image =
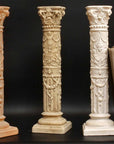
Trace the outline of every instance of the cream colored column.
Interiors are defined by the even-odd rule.
[[[9,7],[1,6],[0,7],[0,138],[9,136],[18,134],[18,129],[15,127],[10,126],[5,120],[4,122],[5,116],[3,115],[4,111],[4,82],[3,71],[4,69],[3,65],[4,61],[3,48],[3,26],[4,20],[6,16],[9,16]]]
[[[109,99],[108,86],[108,23],[109,17],[111,14],[111,6],[105,6],[107,5],[103,6],[88,6],[86,7],[87,11],[86,13],[88,17],[90,25],[90,47],[91,59],[90,63],[91,65],[90,69],[91,85],[90,90],[91,88],[91,110],[90,119],[84,123],[83,128],[83,133],[85,136],[98,135],[114,135],[114,125],[113,121],[109,119],[110,115],[108,112]]]
[[[41,18],[43,26],[43,106],[44,112],[42,113],[43,117],[44,118],[39,119],[38,123],[33,126],[32,131],[32,132],[39,133],[48,133],[63,134],[67,132],[72,126],[71,122],[69,121],[65,121],[67,120],[62,117],[61,106],[61,40],[60,31],[61,27],[60,25],[62,17],[63,16],[65,15],[65,8],[60,6],[46,6],[42,7],[38,7],[39,11],[39,15]]]

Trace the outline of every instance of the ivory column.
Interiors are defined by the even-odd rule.
[[[105,6],[88,6],[86,7],[87,11],[86,14],[88,17],[90,25],[90,48],[91,58],[90,65],[91,65],[90,69],[91,85],[90,90],[91,88],[91,110],[90,119],[84,123],[83,128],[83,133],[85,136],[98,135],[114,135],[114,124],[112,120],[110,118],[109,120],[110,115],[108,112],[109,99],[108,86],[108,23],[109,17],[111,14],[111,6]]]
[[[1,6],[0,7],[0,138],[4,137],[18,134],[18,129],[15,127],[10,126],[9,123],[8,123],[4,120],[5,118],[4,114],[3,116],[4,110],[4,82],[3,71],[4,69],[3,64],[4,60],[3,49],[3,27],[4,29],[3,25],[5,17],[9,16],[9,7]]]
[[[37,133],[42,133],[63,134],[67,132],[72,126],[71,122],[70,121],[66,121],[66,119],[62,117],[61,106],[61,40],[60,31],[61,27],[60,25],[62,17],[63,16],[65,15],[65,7],[57,6],[41,6],[43,7],[38,7],[39,10],[38,13],[41,18],[43,26],[43,73],[43,108],[44,112],[42,114],[43,118],[39,119],[38,123],[33,126],[32,131],[32,132]]]

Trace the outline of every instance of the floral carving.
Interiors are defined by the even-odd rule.
[[[47,32],[44,32],[43,41],[43,65],[46,66],[44,65],[48,66],[46,65],[50,66],[48,65],[55,66],[59,66],[57,65],[61,66],[61,62],[60,51],[61,47],[60,36],[60,32],[52,32],[54,31],[50,32],[51,31]]]

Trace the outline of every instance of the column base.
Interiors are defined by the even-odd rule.
[[[32,132],[35,133],[43,133],[58,134],[64,134],[69,130],[72,128],[72,123],[70,121],[66,121],[63,125],[50,125],[52,124],[48,125],[43,125],[38,123],[33,126],[32,128]]]
[[[112,120],[108,119],[102,119],[96,120],[98,119],[94,120],[96,119],[90,119],[85,123],[83,125],[83,135],[86,136],[95,136],[110,135],[114,135],[114,122]]]
[[[9,127],[1,129],[0,130],[0,138],[6,137],[14,135],[17,135],[18,134],[18,130],[17,127],[9,126]]]
[[[0,138],[6,137],[14,135],[17,135],[18,133],[18,128],[16,127],[10,126],[9,123],[4,120],[5,118],[6,117],[2,115],[1,117],[0,115]]]

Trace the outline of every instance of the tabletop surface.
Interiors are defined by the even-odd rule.
[[[85,144],[90,143],[88,144],[93,143],[105,143],[110,144],[114,143],[114,136],[101,136],[95,137],[97,136],[88,137],[84,137],[82,134],[82,126],[83,122],[87,120],[88,119],[88,115],[82,114],[78,114],[76,115],[65,115],[66,118],[72,121],[73,126],[71,130],[65,134],[64,135],[50,134],[32,134],[31,131],[32,125],[36,122],[39,117],[35,115],[27,115],[19,116],[15,115],[17,116],[12,115],[6,117],[8,118],[6,120],[12,125],[14,125],[18,127],[20,132],[19,135],[9,137],[5,138],[1,138],[0,140],[0,144],[26,144],[24,143],[31,144],[36,144],[43,143],[41,144],[56,143],[62,143],[60,144],[68,143],[66,144],[75,143],[80,144],[87,143]],[[114,116],[112,116],[112,120],[113,118]]]

